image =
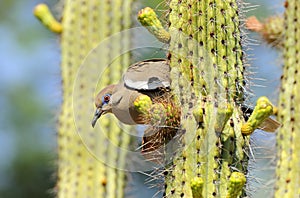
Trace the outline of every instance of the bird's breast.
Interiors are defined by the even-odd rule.
[[[135,99],[142,94],[135,90],[123,89],[119,89],[119,91],[113,94],[112,101],[112,113],[122,122],[126,124],[132,125],[139,124],[143,124],[142,121],[142,114],[135,110],[134,103]]]

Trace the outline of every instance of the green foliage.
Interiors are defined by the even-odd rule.
[[[1,197],[10,198],[22,197],[25,198],[38,198],[42,197],[47,198],[53,197],[52,187],[53,188],[55,184],[54,170],[54,166],[50,166],[50,161],[54,160],[52,155],[52,160],[45,152],[39,151],[34,152],[30,151],[30,154],[22,153],[18,153],[18,154],[13,162],[12,161],[13,165],[7,171],[11,176],[9,183],[9,187],[4,190],[0,191]],[[37,146],[34,147],[37,148]]]
[[[14,89],[1,92],[5,95],[8,102],[8,109],[4,110],[7,122],[6,122],[4,127],[11,126],[10,129],[16,133],[16,152],[12,162],[7,162],[13,164],[8,168],[6,170],[6,177],[1,178],[7,182],[5,188],[0,189],[0,196],[7,198],[23,197],[26,198],[52,197],[50,191],[54,186],[55,179],[54,177],[54,164],[53,167],[54,157],[45,146],[45,142],[43,140],[43,131],[37,130],[37,128],[41,129],[41,123],[49,122],[50,112],[40,99],[37,98],[37,93],[27,84],[14,86]],[[13,152],[8,150],[7,152]],[[53,175],[52,179],[50,175]]]

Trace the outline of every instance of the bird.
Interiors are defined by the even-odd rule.
[[[107,113],[112,113],[122,122],[126,124],[132,125],[139,124],[146,124],[141,113],[135,107],[133,103],[139,97],[145,95],[149,96],[151,99],[162,95],[169,89],[170,85],[170,68],[168,63],[166,59],[152,59],[138,62],[130,66],[124,74],[120,82],[116,84],[109,85],[102,90],[98,93],[95,99],[96,112],[92,121],[92,126],[94,127],[98,119],[103,115]]]
[[[138,111],[134,105],[134,101],[141,96],[149,96],[151,100],[156,101],[156,99],[168,94],[170,90],[170,67],[166,59],[152,59],[135,63],[129,67],[118,84],[109,85],[103,89],[96,95],[95,102],[96,109],[92,123],[93,128],[98,120],[103,114],[112,113],[116,116],[118,120],[126,124],[132,125],[141,124],[149,124],[148,121],[140,111]],[[141,152],[144,157],[149,161],[156,163],[163,161],[162,149],[163,149],[162,145],[168,140],[164,137],[166,133],[171,132],[166,137],[174,137],[175,129],[166,130],[166,128],[162,128],[151,126],[149,126],[145,131],[142,139]]]
[[[132,125],[141,124],[148,124],[149,120],[145,119],[144,114],[137,110],[133,103],[141,96],[149,96],[153,102],[157,102],[156,98],[166,96],[170,99],[170,86],[171,82],[170,75],[170,67],[167,59],[151,59],[149,60],[141,61],[130,65],[118,84],[109,85],[103,89],[96,95],[95,102],[96,110],[91,124],[93,128],[98,120],[103,114],[112,113],[116,116],[118,120],[126,124]],[[175,136],[177,130],[173,128],[169,128],[150,125],[145,131],[144,134],[142,144],[142,154],[152,162],[154,157],[156,162],[158,158],[163,158],[160,154],[164,144]],[[266,131],[271,132],[275,131],[280,125],[278,122],[268,117],[260,128]],[[253,110],[253,109],[242,105],[241,108],[244,117],[246,121],[250,116]],[[180,121],[180,114],[178,118]]]

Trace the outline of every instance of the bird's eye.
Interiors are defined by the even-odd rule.
[[[110,100],[110,95],[105,95],[103,99],[104,99],[104,102],[109,102]]]

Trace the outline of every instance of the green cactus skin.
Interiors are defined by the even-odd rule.
[[[163,27],[156,14],[154,10],[148,7],[145,8],[139,11],[138,15],[138,19],[141,24],[148,29],[148,31],[154,35],[158,40],[164,43],[168,43],[170,39],[170,35]]]
[[[62,31],[62,27],[61,23],[56,20],[50,11],[47,5],[45,4],[40,4],[35,7],[33,12],[35,16],[36,17],[40,20],[42,24],[48,28],[50,30],[55,33],[61,33]]]
[[[300,25],[299,21],[300,17],[300,0],[288,0],[286,3],[286,9],[284,17],[284,28],[283,51],[284,63],[283,74],[281,80],[281,87],[279,99],[278,114],[278,120],[283,124],[277,135],[277,159],[275,196],[276,198],[283,197],[299,197],[300,195],[300,138],[300,108],[299,104],[300,98],[299,92],[300,92],[299,80],[300,76],[300,58],[299,54],[300,46]]]
[[[101,67],[107,66],[112,58],[118,56],[122,48],[129,48],[130,42],[130,34],[126,34],[120,39],[116,39],[106,48],[88,55],[95,60],[89,62],[89,70],[82,70],[79,76],[76,76],[84,59],[90,51],[94,48],[103,40],[109,36],[122,30],[130,28],[131,24],[131,0],[124,1],[120,0],[67,0],[64,5],[63,20],[62,22],[63,30],[61,37],[62,58],[61,67],[63,98],[63,102],[59,118],[58,133],[58,171],[57,196],[66,198],[83,197],[124,197],[124,192],[126,180],[125,172],[121,170],[125,167],[126,148],[129,146],[130,136],[126,133],[121,133],[121,130],[110,117],[101,119],[101,125],[104,132],[109,137],[105,137],[99,132],[99,128],[92,129],[88,120],[91,119],[93,109],[87,109],[88,104],[93,104],[94,98],[94,88],[99,79]],[[118,82],[122,74],[122,70],[129,65],[130,56],[126,54],[114,61],[112,66],[115,70],[107,69],[101,79],[100,88],[113,82]],[[117,151],[113,145],[124,148],[122,151]],[[98,160],[88,152],[87,147],[92,151],[94,155],[98,157]],[[79,114],[74,121],[74,114]],[[107,162],[110,166],[103,163],[103,161]],[[108,144],[109,141],[114,144]],[[119,169],[112,167],[121,167]],[[73,90],[77,90],[76,94]],[[80,133],[81,137],[76,133]]]
[[[191,184],[192,194],[193,198],[202,198],[203,196],[202,197],[203,184],[203,180],[201,178],[197,177],[193,178],[195,179],[192,179]]]
[[[272,103],[267,99],[269,98],[262,96],[264,97],[260,97],[257,101],[257,103],[251,115],[248,120],[242,127],[242,133],[245,135],[249,135],[254,132],[254,130],[258,128],[264,121],[267,118],[271,115],[273,114],[273,107]]]
[[[169,54],[173,94],[181,107],[181,129],[178,133],[182,133],[181,143],[172,164],[168,167],[165,183],[165,197],[193,197],[196,193],[198,197],[227,197],[231,185],[229,181],[232,172],[238,170],[246,175],[247,159],[246,155],[249,137],[241,135],[241,127],[244,121],[239,106],[244,100],[244,69],[240,30],[238,3],[234,0],[171,0],[169,4],[170,9],[169,18],[169,31],[171,36]],[[193,183],[196,177],[203,182],[202,195],[199,195],[199,189],[195,191]],[[221,104],[227,105],[232,108],[226,112]],[[244,184],[241,184],[241,194],[244,194]]]
[[[242,173],[237,172],[233,172],[230,177],[229,180],[228,194],[227,194],[226,198],[236,198],[240,196],[245,183],[246,183],[246,178],[244,174]]]

